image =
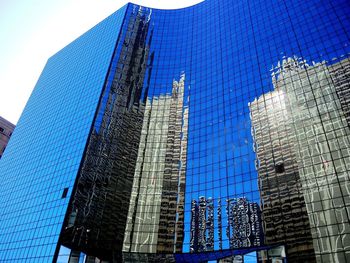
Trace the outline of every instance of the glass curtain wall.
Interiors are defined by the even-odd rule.
[[[349,98],[350,7],[348,1],[244,1],[215,1],[209,0],[192,7],[168,11],[146,8],[130,4],[109,74],[88,148],[79,177],[77,190],[69,211],[69,221],[62,235],[62,245],[104,260],[145,261],[149,260],[178,261],[220,260],[220,262],[274,262],[278,260],[292,262],[347,262],[349,258],[349,165],[350,161]]]

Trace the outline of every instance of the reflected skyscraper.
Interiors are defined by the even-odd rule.
[[[192,252],[196,252],[199,250],[198,234],[199,236],[199,208],[196,200],[192,200],[191,205],[191,227],[190,234],[191,232],[190,243],[190,251]]]
[[[241,197],[242,198],[228,199],[226,202],[227,223],[226,224],[226,235],[229,241],[230,247],[236,249],[254,247],[258,247],[263,245],[263,234],[261,224],[261,214],[259,204],[253,202],[249,202],[247,198]],[[214,201],[212,197],[206,198],[202,195],[197,202],[197,200],[192,200],[191,205],[191,235],[190,248],[192,253],[197,252],[214,250],[214,242],[218,240],[221,247],[223,242],[222,235],[222,228],[221,199],[218,200],[218,206],[215,210]],[[215,239],[215,235],[218,235],[219,239]]]
[[[339,94],[340,89],[346,90],[340,85],[338,79],[332,79],[331,70],[336,77],[337,66],[340,73],[346,78],[343,72],[347,70],[340,65],[329,68],[325,62],[309,65],[304,61],[296,58],[290,59],[284,60],[275,82],[275,88],[284,93],[289,102],[289,110],[294,125],[292,132],[296,138],[294,145],[298,164],[299,172],[314,242],[314,248],[317,255],[330,261],[341,262],[345,260],[345,252],[350,245],[348,230],[349,226],[348,211],[345,197],[349,195],[347,166],[350,162],[350,130],[347,120],[347,111],[343,112],[346,93]],[[339,95],[342,96],[343,108]]]
[[[251,113],[252,127],[252,132],[254,139],[254,146],[257,158],[256,164],[259,175],[259,186],[261,197],[261,205],[263,220],[264,238],[266,244],[288,244],[287,251],[290,260],[298,261],[299,255],[303,254],[303,260],[313,262],[314,256],[309,220],[307,214],[304,197],[300,180],[298,165],[295,151],[293,143],[295,136],[292,129],[292,125],[291,114],[286,104],[287,102],[283,92],[277,90],[263,95],[249,105]]]
[[[328,67],[325,62],[309,65],[303,60],[295,57],[284,59],[272,73],[275,91],[263,95],[257,100],[250,104],[257,157],[257,161],[262,199],[266,242],[280,242],[284,239],[289,239],[287,249],[289,255],[295,254],[296,259],[300,253],[308,253],[304,256],[312,260],[311,253],[314,248],[318,261],[321,257],[341,263],[344,258],[344,250],[348,246],[346,229],[348,224],[346,217],[345,204],[343,199],[338,197],[349,195],[346,185],[345,163],[349,163],[349,135],[350,131],[347,120],[347,108],[349,75],[347,70],[348,60],[342,61]],[[278,236],[277,227],[275,221],[283,228]],[[296,234],[300,231],[299,235],[291,236],[291,233]],[[280,212],[279,220],[275,220]],[[313,244],[310,242],[312,233]],[[289,179],[288,175],[294,177]]]
[[[89,255],[111,258],[120,258],[122,247],[133,183],[133,172],[136,168],[136,164],[139,152],[138,147],[142,138],[142,128],[144,117],[147,113],[142,97],[142,90],[147,64],[151,39],[147,42],[150,11],[141,9],[134,9],[127,25],[119,57],[115,57],[115,61],[110,71],[111,81],[106,83],[103,96],[88,145],[71,206],[70,206],[68,220],[62,234],[62,244],[74,250],[81,251]]]
[[[196,200],[192,200],[191,217],[191,239],[190,248],[192,253],[197,252],[212,251],[214,248],[214,227],[216,222],[214,220],[214,203],[212,197],[206,198],[203,196],[200,196],[198,203]]]
[[[231,248],[238,248],[257,247],[263,245],[263,234],[261,224],[261,214],[259,204],[253,202],[249,202],[246,198],[242,197],[243,198],[232,199],[228,199],[227,202],[228,224],[226,233],[227,233],[230,243]]]
[[[134,179],[124,243],[124,251],[151,253],[173,253],[182,249],[183,231],[183,215],[184,189],[186,165],[186,144],[188,120],[188,108],[184,107],[185,75],[183,74],[178,82],[174,80],[171,94],[161,95],[146,102],[140,142]]]

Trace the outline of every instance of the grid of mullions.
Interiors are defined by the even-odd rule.
[[[125,9],[111,16],[50,58],[25,108],[9,143],[8,148],[1,161],[0,168],[2,176],[0,186],[1,191],[0,200],[1,211],[0,262],[49,262],[53,260],[64,218],[91,125],[103,84],[119,31],[118,27],[124,17]],[[62,198],[64,188],[68,188],[67,196]]]
[[[124,84],[120,91],[131,90],[128,94],[114,94],[105,88],[106,95],[100,103],[109,107],[100,108],[94,126],[108,132],[114,105],[121,108],[114,120],[124,120],[137,114],[138,125],[120,124],[114,132],[126,140],[119,144],[136,154],[132,162],[119,153],[118,167],[128,167],[128,171],[118,173],[130,179],[123,207],[112,217],[121,212],[125,231],[105,233],[111,244],[118,239],[117,247],[126,253],[157,253],[190,253],[199,258],[205,258],[205,254],[228,249],[247,251],[254,247],[284,245],[289,262],[350,262],[349,186],[350,157],[349,128],[349,99],[350,7],[348,1],[255,0],[225,1],[208,0],[195,6],[177,10],[150,10],[129,4],[116,54],[124,54],[113,58],[108,82]],[[24,189],[28,186],[28,180],[15,181],[7,178],[8,184]],[[133,138],[123,137],[123,126],[132,129]],[[93,201],[98,215],[104,205],[89,197],[88,201]],[[66,185],[60,184],[61,188],[54,191],[60,198]],[[103,223],[110,230],[117,220]],[[22,199],[18,197],[11,201],[19,207]],[[7,154],[16,153],[14,145],[7,150]],[[146,23],[147,27],[136,29],[139,22]],[[92,151],[94,158],[105,153]],[[99,247],[105,246],[107,240],[101,239]],[[64,246],[75,247],[66,239]],[[29,209],[21,215],[34,215]],[[145,38],[141,44],[136,44],[141,36]],[[143,86],[134,84],[143,78]],[[133,39],[136,43],[124,42],[125,39]],[[56,123],[48,118],[46,125]],[[48,209],[47,218],[54,217]],[[50,174],[56,174],[57,164]],[[27,165],[29,170],[34,171],[34,166]],[[81,249],[89,255],[88,248]],[[125,101],[133,102],[125,107]],[[112,172],[118,178],[117,169]],[[274,257],[283,258],[283,253]],[[117,74],[110,73],[116,68]],[[45,198],[45,193],[37,196]],[[29,185],[42,185],[37,182]]]
[[[185,10],[167,11],[154,10],[151,19],[154,26],[154,32],[151,49],[156,54],[150,83],[149,98],[165,91],[170,92],[172,80],[183,70],[186,74],[185,89],[189,98],[189,118],[185,202],[185,238],[182,252],[190,252],[191,242],[191,205],[194,200],[199,203],[201,197],[214,199],[214,250],[230,248],[230,237],[226,229],[233,231],[230,221],[230,215],[227,211],[228,200],[244,198],[250,202],[260,204],[262,226],[265,232],[264,220],[271,220],[263,211],[263,196],[269,194],[279,202],[276,209],[281,209],[282,225],[275,224],[275,231],[282,231],[280,240],[275,234],[270,238],[262,237],[266,244],[285,244],[291,255],[295,254],[310,253],[309,257],[310,261],[314,260],[314,248],[318,258],[317,241],[319,237],[315,234],[313,216],[309,206],[309,199],[304,193],[306,188],[302,171],[308,167],[299,161],[294,146],[295,131],[283,123],[278,123],[288,134],[277,144],[286,151],[279,159],[265,159],[272,153],[265,153],[265,158],[261,157],[271,169],[277,169],[279,162],[290,161],[292,165],[292,175],[288,175],[285,171],[277,175],[278,179],[265,179],[270,184],[278,184],[270,192],[262,193],[261,176],[258,166],[262,162],[253,149],[259,138],[253,138],[251,113],[248,104],[260,97],[263,102],[274,88],[270,69],[284,60],[296,56],[305,59],[310,63],[328,61],[327,66],[335,63],[347,57],[349,39],[344,29],[349,22],[344,8],[348,8],[348,4],[344,2],[319,4],[315,2],[290,1],[276,2],[257,1],[219,2],[208,1]],[[300,232],[295,231],[295,242],[306,245],[306,249],[298,247],[286,236],[292,228],[300,228]],[[267,143],[276,144],[272,137],[276,133],[271,126],[264,136],[271,138]],[[344,135],[347,127],[340,128],[327,125],[328,128]],[[347,159],[347,146],[343,144],[342,155],[335,161]],[[326,263],[332,252],[332,248],[320,257]],[[317,167],[320,163],[315,155],[309,167]],[[335,112],[344,110],[340,107],[328,112],[331,119]],[[314,78],[308,81],[319,83],[319,87],[328,85]],[[306,113],[305,120],[314,120],[316,116]],[[297,233],[305,235],[306,242],[297,238]],[[289,222],[292,216],[301,218],[299,221]],[[295,211],[287,207],[289,202],[296,206]],[[316,90],[315,84],[303,84]],[[209,239],[209,226],[204,234]],[[291,116],[289,121],[294,128],[294,120]],[[319,97],[330,98],[318,92]],[[282,111],[275,115],[281,118]],[[209,215],[207,210],[205,216],[207,220]],[[304,221],[301,228],[297,225]],[[337,100],[334,95],[330,100]]]

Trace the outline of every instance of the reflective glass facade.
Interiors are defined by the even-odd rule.
[[[84,152],[91,125],[111,61],[125,12],[123,8],[93,28],[49,59],[23,112],[0,163],[1,176],[0,211],[0,262],[51,262],[54,256],[69,201]],[[69,191],[64,196],[65,188]]]
[[[215,260],[221,262],[350,262],[350,59],[350,5],[348,1],[255,0],[223,1],[208,0],[194,6],[176,10],[157,10],[129,4],[108,18],[51,58],[44,70],[22,116],[0,165],[5,178],[1,181],[0,206],[0,262],[96,262],[198,262]]]

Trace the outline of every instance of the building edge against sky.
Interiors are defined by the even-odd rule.
[[[118,37],[120,26],[124,18],[126,7],[125,6],[53,56],[49,59],[29,100],[15,130],[0,164],[1,170],[5,170],[1,184],[2,191],[1,198],[2,221],[1,248],[0,256],[1,260],[16,261],[26,260],[36,262],[46,262],[53,259],[69,200],[80,164],[96,110],[97,105]],[[64,188],[68,188],[67,198],[61,198]]]
[[[252,261],[277,260],[292,262],[350,262],[349,219],[349,99],[350,7],[347,1],[288,1],[207,1],[188,8],[164,11],[128,4],[50,58],[22,115],[0,164],[3,177],[0,183],[0,260],[4,262],[73,262],[100,259],[110,262],[161,261],[195,262],[213,260],[238,261],[240,256],[253,252]]]

